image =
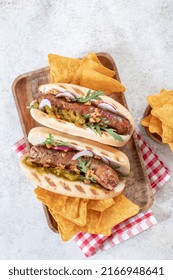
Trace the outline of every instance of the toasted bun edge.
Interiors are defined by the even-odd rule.
[[[111,198],[118,196],[123,190],[125,186],[125,180],[120,181],[120,183],[111,191],[106,190],[97,188],[79,181],[69,181],[64,178],[58,177],[53,174],[44,172],[40,173],[33,167],[29,167],[24,161],[27,155],[23,155],[19,160],[19,165],[23,173],[35,186],[39,186],[49,191],[56,193],[73,197],[76,197],[88,199],[99,200]]]

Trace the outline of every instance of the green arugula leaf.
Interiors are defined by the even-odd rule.
[[[115,139],[121,141],[119,142],[123,142],[124,141],[120,135],[116,133],[116,132],[114,129],[110,128],[102,127],[102,131],[103,129],[105,131]]]
[[[89,176],[89,180],[93,183],[97,183],[97,181],[91,176]]]
[[[95,124],[85,124],[85,127],[88,127],[92,129],[95,133],[100,135],[101,138],[102,136],[102,131],[105,131],[115,139],[121,141],[119,142],[123,142],[124,141],[120,135],[116,133],[116,131],[114,129],[101,126],[97,123],[93,123]]]
[[[61,141],[63,142],[55,141],[55,140],[52,134],[51,135],[50,133],[48,138],[46,138],[46,140],[42,143],[46,145],[57,146],[70,146],[70,143],[69,142],[65,142]]]
[[[101,128],[99,124],[97,123],[93,124],[86,124],[83,126],[91,128],[97,135],[97,132],[100,136],[101,137],[102,137],[101,130]]]
[[[86,177],[81,175],[79,178],[79,179],[83,181],[87,178]]]
[[[90,166],[91,162],[91,160],[89,159],[84,160],[84,161],[80,158],[78,158],[79,163],[78,166],[78,167],[82,173],[83,172],[85,174],[86,174]]]
[[[46,144],[53,145],[54,145],[54,138],[52,134],[49,134],[49,137],[47,138],[46,139],[43,143],[46,145]]]
[[[95,125],[96,131],[102,138],[101,128],[99,124],[98,123]]]
[[[62,142],[64,141],[60,142],[56,141],[58,142],[55,142],[55,145],[58,146],[70,146],[70,143],[68,142]]]
[[[84,119],[89,119],[91,115],[90,113],[82,115],[86,118]]]
[[[104,92],[102,91],[93,91],[92,94],[90,89],[87,93],[86,97],[81,97],[77,98],[77,99],[76,101],[81,103],[85,103],[93,99],[94,100],[98,100],[102,99],[99,97],[104,95]]]

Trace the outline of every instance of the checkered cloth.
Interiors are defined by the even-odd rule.
[[[87,257],[94,255],[94,254],[112,247],[128,239],[149,228],[156,224],[157,222],[151,210],[149,210],[143,213],[140,213],[133,217],[128,219],[117,225],[112,229],[112,233],[109,237],[99,234],[99,235],[87,233],[80,233],[75,236],[74,240],[85,255]],[[137,135],[139,147],[142,153],[147,173],[151,183],[152,188],[154,193],[160,189],[170,178],[170,172],[169,170],[158,157],[157,155],[152,152],[152,151],[144,141],[139,135]],[[13,149],[16,153],[19,158],[26,150],[26,146],[24,138],[19,141],[13,145]]]

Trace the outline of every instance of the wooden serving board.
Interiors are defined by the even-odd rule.
[[[153,202],[153,196],[150,184],[145,168],[143,160],[138,144],[136,133],[134,132],[132,137],[128,143],[120,149],[129,157],[131,168],[130,174],[127,180],[126,186],[123,192],[124,195],[139,206],[142,212],[149,209]],[[12,90],[19,116],[25,139],[27,144],[27,148],[29,149],[29,144],[27,138],[28,133],[33,127],[40,126],[36,121],[32,119],[29,109],[26,108],[31,102],[32,100],[36,99],[38,95],[37,91],[39,85],[44,84],[50,82],[50,78],[49,67],[34,71],[21,75],[15,79],[12,86]],[[120,81],[119,75],[114,61],[110,55],[106,53],[97,53],[98,58],[103,65],[108,68],[115,71],[116,74],[114,78]],[[51,215],[47,207],[43,205],[44,210],[48,224],[53,231],[58,232],[57,224]],[[127,108],[127,105],[124,93],[112,93],[110,96],[117,101],[123,105]]]

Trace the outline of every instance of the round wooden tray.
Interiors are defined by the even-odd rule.
[[[149,127],[144,127],[149,137],[156,142],[162,145],[165,144],[162,142],[162,138],[156,133],[151,133],[148,128]],[[148,105],[145,110],[143,117],[147,117],[150,113],[152,108],[150,107],[152,106]]]

